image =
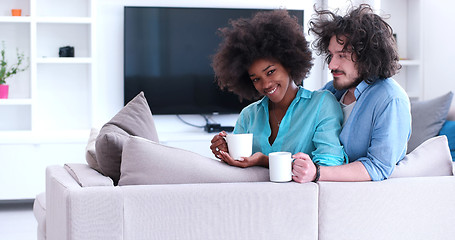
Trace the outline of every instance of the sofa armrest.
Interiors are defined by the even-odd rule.
[[[91,239],[123,239],[123,200],[120,189],[112,186],[94,187],[81,187],[69,173],[61,166],[49,166],[46,170],[46,235],[48,240],[82,239],[86,240]]]
[[[444,176],[442,177],[396,178],[378,182],[354,182],[350,183],[328,182],[319,182],[320,199],[319,204],[319,240],[332,239],[453,239],[455,232],[453,225],[455,221],[455,176]]]
[[[76,163],[69,163],[64,165],[64,167],[70,174],[78,183],[82,187],[105,186],[113,186],[113,180],[108,177],[103,175],[97,171],[86,164]]]

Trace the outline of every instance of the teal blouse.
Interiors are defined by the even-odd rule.
[[[287,151],[293,154],[300,152],[306,153],[311,157],[313,161],[323,166],[328,166],[341,165],[347,157],[339,140],[339,136],[343,119],[343,114],[339,104],[331,93],[327,91],[310,91],[300,87],[296,96],[289,107],[281,122],[277,137],[271,146],[268,139],[271,134],[271,130],[269,122],[269,99],[265,97],[251,104],[243,109],[240,114],[233,132],[236,133],[253,133],[253,152],[261,152],[266,155],[272,152],[281,151]]]

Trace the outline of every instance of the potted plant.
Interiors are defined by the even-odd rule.
[[[6,79],[20,72],[25,71],[28,67],[28,65],[22,68],[21,67],[21,66],[24,62],[24,52],[20,53],[18,49],[16,49],[17,55],[17,63],[10,65],[8,65],[8,63],[5,57],[5,45],[3,40],[2,42],[2,46],[0,64],[0,99],[3,98],[3,99],[8,98],[8,93],[9,87],[6,83]]]

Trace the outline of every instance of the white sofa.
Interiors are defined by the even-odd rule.
[[[401,178],[390,179],[380,182],[354,182],[350,183],[326,182],[299,184],[294,182],[284,183],[260,182],[234,183],[180,184],[122,186],[113,186],[112,181],[86,165],[70,164],[71,168],[59,166],[48,166],[46,173],[46,187],[45,200],[42,195],[35,200],[35,211],[38,221],[38,239],[58,240],[145,239],[338,239],[455,239],[455,176],[437,177]],[[44,205],[46,211],[40,211]]]
[[[455,178],[453,174],[453,166],[445,137],[439,137],[436,141],[428,140],[405,157],[396,168],[390,179],[378,182],[362,182],[274,183],[265,181],[220,183],[204,183],[206,179],[195,175],[202,162],[187,162],[182,173],[193,171],[189,176],[201,183],[185,184],[189,178],[170,178],[163,183],[114,186],[115,180],[94,170],[94,159],[87,156],[88,164],[67,164],[63,166],[49,166],[46,171],[46,192],[38,195],[35,201],[34,213],[38,222],[38,239],[59,240],[121,239],[125,240],[152,239],[319,239],[323,240],[362,239],[455,239]],[[146,145],[148,152],[136,154],[140,149],[130,148],[128,143],[123,146],[122,167],[141,157],[148,164],[152,149],[160,149],[162,158],[168,157],[157,143],[142,141],[130,136],[128,142],[132,139]],[[193,154],[174,149],[164,149],[173,155],[197,157]],[[264,179],[264,169],[254,169],[248,172],[258,174],[257,179]],[[455,108],[447,114],[447,110],[443,117],[455,121]],[[239,168],[229,169],[223,168],[222,173],[240,172]],[[158,173],[151,168],[145,170],[145,176]],[[438,162],[438,155],[444,156],[445,162]],[[211,162],[203,162],[215,168],[219,166]],[[429,159],[425,153],[429,150],[433,151]],[[170,163],[174,159],[157,159]],[[128,181],[136,175],[130,173]],[[130,128],[128,123],[117,120]],[[430,145],[442,141],[442,145]],[[442,146],[443,151],[433,146]],[[131,112],[122,113],[128,117]],[[427,107],[422,110],[431,109],[436,107]],[[95,144],[89,140],[89,146]],[[152,120],[150,113],[147,120]],[[134,131],[128,128],[125,132]],[[416,177],[411,175],[427,176]]]

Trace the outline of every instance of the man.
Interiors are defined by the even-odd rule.
[[[324,181],[376,181],[387,179],[393,171],[395,166],[406,154],[407,143],[411,132],[411,119],[409,98],[402,88],[391,78],[400,68],[398,55],[392,29],[380,16],[374,14],[370,6],[363,4],[353,9],[343,17],[329,11],[316,11],[317,16],[311,20],[309,31],[317,36],[313,46],[319,53],[327,55],[326,59],[334,79],[323,88],[332,92],[340,103],[344,113],[344,125],[339,138],[349,158],[349,163],[341,166],[323,167],[312,163],[304,153],[299,153],[294,155],[295,160],[293,168],[295,182]]]

